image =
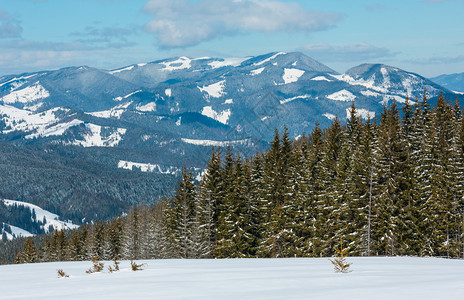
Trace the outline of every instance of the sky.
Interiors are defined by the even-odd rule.
[[[287,52],[300,51],[341,73],[362,63],[384,63],[428,77],[464,72],[464,23],[462,19],[464,0],[304,0],[73,0],[0,0],[0,75],[15,74],[85,65],[105,69],[113,69],[136,63],[147,62],[176,56],[201,57],[246,57],[281,51]]]

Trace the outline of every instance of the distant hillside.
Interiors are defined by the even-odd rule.
[[[433,81],[441,85],[446,88],[457,92],[464,93],[464,73],[455,73],[457,74],[441,75],[430,79]]]
[[[76,225],[85,220],[89,221],[108,218],[126,211],[131,205],[143,203],[154,203],[161,197],[172,194],[177,180],[173,175],[167,174],[147,173],[117,168],[112,162],[117,163],[118,152],[109,153],[101,149],[56,146],[52,147],[37,147],[27,146],[19,147],[0,143],[0,197],[19,200],[34,204],[59,215],[66,220],[72,220]],[[1,218],[0,222],[7,222]]]
[[[113,70],[104,70],[83,66],[0,77],[0,142],[5,143],[0,145],[0,197],[33,203],[74,222],[106,218],[125,211],[135,203],[156,202],[159,197],[172,194],[177,181],[176,177],[184,167],[191,168],[199,180],[210,156],[212,147],[220,148],[231,147],[243,156],[250,156],[267,148],[276,128],[282,130],[285,125],[292,139],[312,131],[318,122],[321,128],[327,128],[337,117],[343,124],[349,115],[349,107],[354,101],[359,117],[364,119],[378,117],[384,106],[395,100],[401,106],[407,97],[412,101],[421,100],[425,88],[432,104],[442,90],[446,98],[453,99],[458,95],[449,89],[419,75],[390,66],[379,64],[363,64],[340,74],[321,63],[301,53],[274,52],[254,57],[240,58],[199,58],[177,57],[126,66]]]

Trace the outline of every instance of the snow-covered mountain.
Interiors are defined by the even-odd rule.
[[[359,114],[364,118],[377,116],[384,106],[394,99],[400,103],[407,97],[421,97],[425,87],[430,97],[436,97],[440,91],[447,93],[451,91],[419,75],[384,65],[360,65],[340,74],[326,66],[300,53],[288,53],[278,52],[255,57],[241,58],[194,58],[180,57],[132,65],[109,71],[83,66],[26,74],[5,76],[0,79],[0,124],[1,140],[18,144],[55,144],[88,147],[111,147],[127,149],[142,149],[164,153],[157,161],[148,161],[141,156],[136,160],[129,155],[121,160],[135,163],[160,165],[161,169],[180,168],[188,161],[201,161],[196,167],[204,167],[210,146],[236,145],[248,154],[263,148],[272,137],[275,128],[281,129],[285,124],[294,138],[305,132],[310,132],[317,122],[323,127],[329,126],[336,116],[342,121],[348,116],[347,109],[354,100]],[[159,168],[144,168],[148,170]]]
[[[146,201],[151,203],[174,190],[175,178],[184,167],[192,168],[195,178],[200,179],[211,153],[211,148],[231,146],[243,156],[263,150],[274,135],[274,128],[281,130],[286,126],[292,138],[311,131],[317,122],[322,127],[328,127],[336,117],[343,122],[349,114],[348,109],[353,101],[363,119],[377,117],[384,106],[394,100],[401,104],[408,95],[414,101],[426,89],[429,97],[437,97],[442,90],[448,98],[463,97],[417,74],[380,64],[357,66],[342,74],[300,53],[277,52],[254,57],[240,58],[195,58],[179,57],[132,65],[113,70],[101,70],[85,66],[64,68],[59,70],[4,76],[0,78],[0,144],[0,167],[2,171],[0,197],[45,204],[47,208],[60,215],[78,222],[84,218],[91,220],[117,215],[131,205]]]
[[[446,74],[431,78],[431,80],[437,83],[446,88],[460,93],[464,93],[464,72],[462,73],[450,74]]]
[[[27,237],[35,235],[37,233],[47,233],[54,230],[73,229],[79,227],[70,221],[66,221],[60,220],[60,217],[56,214],[50,212],[36,205],[35,205],[21,201],[10,200],[4,199],[0,199],[1,204],[11,209],[11,216],[19,213],[16,211],[18,208],[27,209],[31,220],[20,220],[21,218],[28,217],[27,214],[22,214],[21,217],[12,220],[16,226],[2,221],[0,225],[0,242],[2,239],[11,240],[20,237]],[[35,227],[35,229],[39,229],[35,234],[25,229],[23,224],[24,224],[29,227]],[[19,222],[21,224],[15,224]]]

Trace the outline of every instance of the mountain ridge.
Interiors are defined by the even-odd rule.
[[[174,190],[173,178],[183,167],[192,168],[198,177],[207,163],[213,146],[223,148],[230,145],[244,157],[266,149],[276,130],[287,126],[291,139],[311,131],[317,122],[322,128],[328,127],[336,117],[343,122],[349,115],[349,108],[354,101],[361,119],[378,117],[384,106],[395,100],[401,106],[409,96],[411,103],[421,98],[425,88],[433,101],[441,91],[449,98],[457,97],[461,102],[464,96],[453,92],[417,74],[382,64],[363,64],[352,68],[342,74],[301,53],[273,52],[253,57],[239,58],[199,58],[177,57],[131,65],[111,70],[104,70],[85,66],[69,67],[57,70],[9,75],[0,78],[0,142],[22,147],[33,147],[52,150],[58,155],[97,156],[107,170],[130,169],[158,173],[159,177],[152,179],[162,186],[161,191]],[[92,215],[86,210],[69,212],[63,206],[55,205],[56,212],[63,216]],[[12,190],[9,199],[23,199],[28,196]],[[104,216],[121,212],[109,204]],[[153,202],[159,195],[147,197]]]

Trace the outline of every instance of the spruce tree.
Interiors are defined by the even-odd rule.
[[[201,242],[199,246],[199,257],[206,258],[212,257],[212,252],[215,246],[217,238],[217,227],[220,211],[221,203],[223,196],[223,188],[221,174],[222,170],[221,163],[221,153],[213,148],[211,158],[204,176],[198,187],[198,194],[196,202],[196,216],[198,225],[199,237]]]

